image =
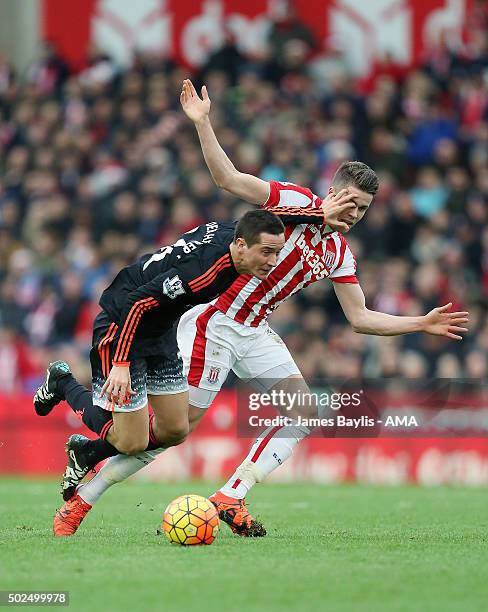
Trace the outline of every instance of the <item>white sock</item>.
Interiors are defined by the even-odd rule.
[[[296,445],[311,432],[309,428],[294,424],[281,427],[271,427],[265,430],[256,440],[247,456],[231,477],[219,491],[223,494],[234,498],[243,499],[255,483],[261,482],[274,470],[290,457]]]
[[[77,490],[77,492],[83,500],[92,505],[97,502],[101,495],[114,484],[121,482],[141,469],[153,461],[159,454],[166,449],[160,449],[145,451],[137,455],[132,456],[121,454],[111,457],[97,473],[92,480],[80,486]]]

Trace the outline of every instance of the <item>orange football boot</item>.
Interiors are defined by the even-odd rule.
[[[55,514],[53,525],[53,532],[55,536],[70,536],[75,533],[88,512],[91,510],[92,506],[86,502],[76,493],[72,498],[65,502],[61,508]]]
[[[210,501],[214,504],[221,520],[228,524],[232,531],[236,534],[243,537],[262,537],[266,535],[266,529],[260,522],[255,520],[246,508],[245,499],[238,499],[227,496],[218,491],[210,497]]]

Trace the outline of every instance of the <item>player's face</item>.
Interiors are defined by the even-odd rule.
[[[241,245],[242,263],[247,273],[255,276],[260,279],[265,279],[277,263],[278,256],[285,243],[285,234],[275,235],[264,233],[260,233],[260,241],[249,247],[243,239]]]
[[[353,186],[349,185],[345,187],[353,197],[352,200],[356,207],[348,209],[340,220],[346,222],[349,226],[349,230],[363,218],[372,202],[373,196]],[[336,188],[332,186],[329,190],[329,192],[334,194],[344,188]]]

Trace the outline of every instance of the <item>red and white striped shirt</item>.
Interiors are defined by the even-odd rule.
[[[279,255],[277,265],[265,280],[260,280],[250,275],[242,275],[216,300],[215,307],[232,319],[247,326],[256,327],[265,323],[268,316],[285,300],[310,284],[324,278],[329,278],[335,282],[357,283],[355,259],[343,235],[337,232],[327,232],[325,228],[309,224],[303,224],[295,226],[285,225],[285,244]],[[268,208],[272,206],[294,206],[319,208],[323,201],[309,189],[292,184],[270,181],[270,195],[263,207]]]

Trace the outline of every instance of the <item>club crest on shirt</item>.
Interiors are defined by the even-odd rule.
[[[207,378],[208,383],[215,383],[218,381],[221,368],[219,367],[210,367]]]
[[[167,297],[174,300],[177,296],[185,294],[185,290],[183,286],[182,282],[178,275],[177,275],[170,279],[165,279],[163,282],[163,292]]]
[[[336,255],[333,251],[327,250],[325,251],[324,257],[325,265],[329,268],[333,265]]]

